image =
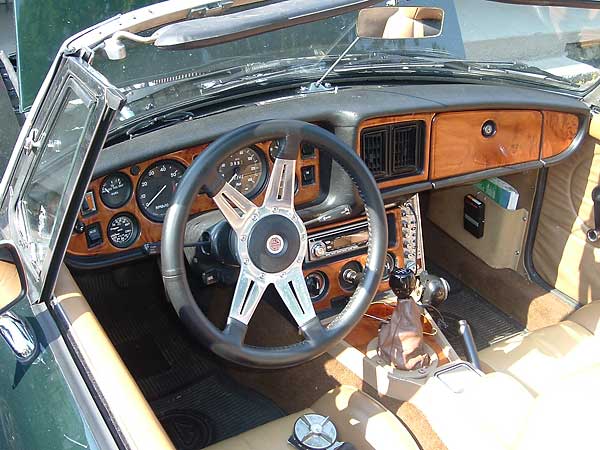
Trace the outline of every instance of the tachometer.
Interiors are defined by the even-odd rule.
[[[170,160],[162,160],[153,164],[144,171],[139,180],[136,193],[136,198],[141,211],[147,217],[151,220],[158,222],[162,222],[170,205],[174,193],[182,176],[186,169],[184,165],[176,161]]]
[[[218,170],[225,180],[241,193],[250,198],[256,196],[262,189],[266,179],[268,168],[266,159],[264,153],[259,149],[255,147],[248,147],[232,154],[221,163]]]
[[[100,187],[100,196],[103,203],[108,207],[113,209],[122,207],[130,199],[132,192],[132,184],[130,178],[123,173],[117,172],[106,177],[103,181]]]
[[[112,245],[118,248],[127,248],[135,242],[139,234],[139,226],[137,220],[132,215],[124,213],[125,214],[119,214],[113,217],[110,221],[107,228],[107,235],[109,240]]]

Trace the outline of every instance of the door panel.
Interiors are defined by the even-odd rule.
[[[586,232],[594,226],[592,191],[595,187],[600,185],[600,142],[592,130],[590,135],[584,141],[581,149],[564,161],[549,169],[544,197],[532,255],[534,266],[539,275],[550,285],[582,304],[600,299],[600,242],[593,244],[586,239]],[[591,130],[597,129],[600,116],[594,115],[592,121]]]

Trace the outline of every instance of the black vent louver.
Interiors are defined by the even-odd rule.
[[[423,171],[425,123],[421,120],[364,129],[361,134],[361,157],[378,181],[404,177],[419,174]]]
[[[376,178],[385,175],[387,171],[387,161],[385,149],[387,145],[388,137],[388,132],[387,127],[381,127],[379,128],[373,128],[363,132],[362,137],[362,157],[367,166]]]

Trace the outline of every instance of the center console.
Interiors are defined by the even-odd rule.
[[[309,233],[308,242],[308,251],[305,259],[304,274],[314,306],[322,320],[334,315],[341,311],[356,288],[366,261],[368,231],[366,219],[355,219],[341,225],[317,228]],[[418,194],[403,203],[387,210],[388,232],[388,250],[386,258],[383,280],[379,288],[379,294],[389,291],[389,275],[395,268],[408,268],[417,274],[421,274],[425,267],[423,247],[420,226],[420,208]]]
[[[454,390],[458,389],[466,378],[465,374],[478,376],[479,371],[471,362],[461,360],[427,310],[445,299],[449,288],[445,280],[428,273],[426,269],[420,214],[419,194],[388,210],[388,250],[384,276],[377,295],[366,314],[350,334],[329,353],[382,395],[404,400],[410,399],[430,380],[440,380]],[[359,282],[366,259],[368,232],[366,220],[355,220],[336,227],[316,229],[309,234],[309,244],[304,266],[306,281],[317,312],[325,323],[343,309]],[[412,285],[407,279],[414,279]],[[414,344],[414,353],[410,350]]]

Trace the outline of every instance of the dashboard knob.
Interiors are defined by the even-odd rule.
[[[391,272],[389,280],[390,287],[396,296],[401,299],[409,297],[416,287],[416,278],[415,274],[412,270],[404,268],[397,268]]]
[[[325,256],[327,249],[326,250],[326,245],[322,242],[317,242],[312,246],[311,251],[312,255],[316,258],[321,258]]]

